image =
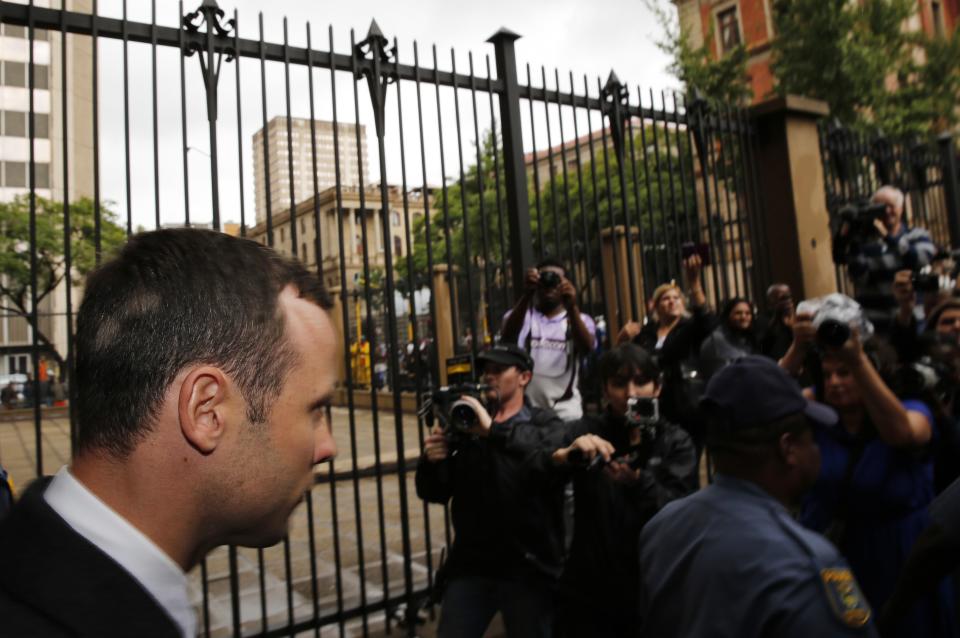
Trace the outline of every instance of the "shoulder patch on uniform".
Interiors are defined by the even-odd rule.
[[[820,573],[830,606],[836,617],[847,626],[851,628],[859,628],[865,626],[871,617],[871,609],[860,589],[850,569],[837,567],[822,569]]]

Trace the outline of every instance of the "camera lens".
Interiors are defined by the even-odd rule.
[[[476,413],[471,405],[464,401],[457,401],[451,406],[450,413],[450,423],[453,428],[460,431],[467,431],[478,425],[479,421]]]
[[[840,348],[850,338],[851,332],[849,325],[834,319],[825,319],[820,325],[817,330],[817,338],[820,343],[831,348]]]
[[[540,276],[540,284],[542,288],[549,289],[554,288],[560,284],[561,279],[558,273],[548,270],[540,271],[539,278]]]

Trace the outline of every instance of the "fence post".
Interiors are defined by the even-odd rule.
[[[494,45],[497,75],[503,87],[499,95],[504,162],[506,197],[510,234],[510,257],[513,288],[516,299],[523,294],[525,271],[534,265],[531,225],[522,139],[522,134],[519,99],[520,95],[517,79],[515,50],[514,43],[520,36],[506,29],[502,28],[486,41]]]
[[[766,209],[759,213],[766,216],[765,237],[761,237],[762,249],[769,251],[772,282],[787,282],[796,298],[814,297],[836,291],[836,280],[831,251],[832,241],[826,204],[825,184],[816,121],[828,114],[827,104],[816,100],[790,95],[769,100],[751,107],[751,114],[757,125],[756,161],[759,183]]]
[[[954,139],[952,133],[943,133],[937,139],[941,160],[941,167],[944,183],[944,190],[947,212],[950,240],[953,248],[960,248],[960,167],[958,167],[957,155],[954,145]]]

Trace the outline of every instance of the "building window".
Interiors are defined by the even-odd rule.
[[[285,241],[285,228],[280,228],[280,240],[281,242]]]
[[[941,0],[931,0],[931,11],[934,34],[938,37],[943,37],[945,34],[945,30],[942,4]]]
[[[717,13],[717,21],[719,28],[720,40],[722,53],[727,53],[734,49],[741,44],[741,39],[736,6],[732,6]]]
[[[35,182],[36,188],[42,188],[46,189],[50,188],[50,172],[48,163],[35,163]]]
[[[4,162],[4,178],[3,185],[6,187],[27,187],[26,168],[26,163],[22,162]]]
[[[40,138],[49,138],[49,115],[44,113],[34,113],[35,137]]]
[[[34,66],[34,88],[39,89],[49,89],[49,66],[36,64]]]
[[[301,249],[302,261],[307,264],[309,258],[307,245],[308,244],[304,243],[301,245]]]
[[[394,257],[403,257],[403,247],[401,238],[398,236],[394,236]]]
[[[3,135],[11,137],[26,137],[26,113],[18,111],[5,111],[3,114]]]
[[[26,87],[26,66],[24,63],[9,61],[3,61],[3,85],[17,87]]]
[[[400,220],[400,216],[399,212],[395,211],[391,211],[391,222],[393,226],[400,226],[401,221]]]

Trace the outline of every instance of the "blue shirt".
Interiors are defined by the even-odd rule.
[[[832,636],[876,636],[872,613],[843,558],[827,540],[795,522],[785,507],[754,483],[717,474],[714,484],[688,497],[670,503],[646,525],[641,536],[641,599],[642,635],[646,637],[697,636],[744,638],[767,636],[787,637]]]

